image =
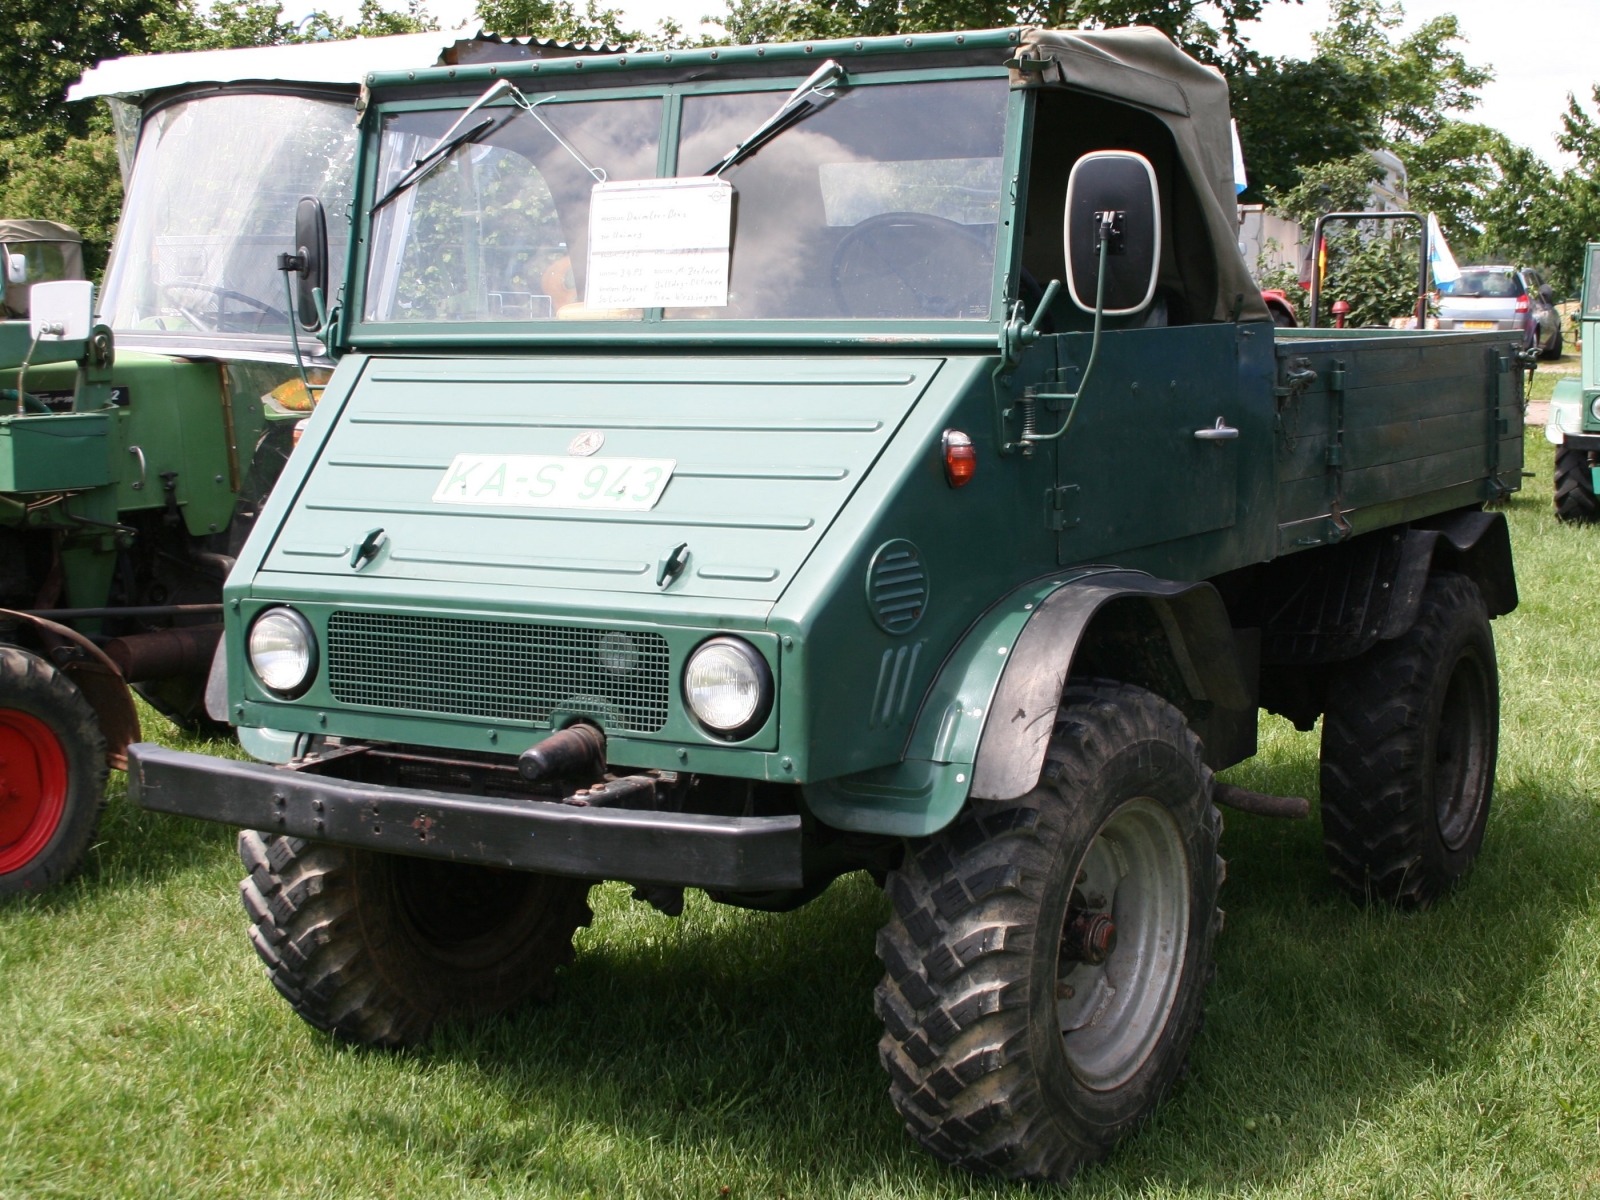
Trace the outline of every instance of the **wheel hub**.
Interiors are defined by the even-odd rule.
[[[66,755],[57,736],[43,721],[19,710],[0,709],[0,876],[24,868],[46,847],[59,825],[65,806],[67,787]]]
[[[1092,1090],[1111,1090],[1124,1084],[1150,1056],[1164,1028],[1178,989],[1188,940],[1191,886],[1182,834],[1168,809],[1154,800],[1140,796],[1117,807],[1093,838],[1079,866],[1071,905],[1063,925],[1056,980],[1057,1015],[1068,1062],[1074,1074]]]

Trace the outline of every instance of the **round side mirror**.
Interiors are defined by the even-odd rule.
[[[1082,156],[1074,165],[1068,180],[1064,231],[1069,291],[1075,304],[1085,312],[1094,312],[1099,285],[1101,240],[1107,241],[1103,295],[1105,315],[1125,315],[1143,310],[1154,297],[1161,251],[1161,216],[1158,186],[1153,166],[1143,155],[1126,151],[1099,151]]]

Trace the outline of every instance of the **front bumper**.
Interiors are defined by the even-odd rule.
[[[129,799],[147,809],[368,850],[585,878],[605,878],[738,891],[767,891],[802,887],[801,817],[725,817],[700,814],[575,807],[554,802],[517,800],[377,786],[137,743],[128,748]]]

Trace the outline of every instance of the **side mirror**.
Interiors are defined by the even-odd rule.
[[[1126,151],[1098,151],[1083,156],[1073,166],[1068,181],[1064,227],[1068,289],[1075,304],[1085,312],[1094,313],[1099,282],[1101,227],[1107,226],[1108,241],[1104,285],[1104,314],[1116,316],[1138,312],[1149,304],[1155,293],[1161,248],[1161,213],[1157,180],[1151,163],[1142,155]]]
[[[83,340],[89,338],[93,329],[93,306],[94,284],[76,279],[35,283],[31,288],[29,312],[30,334],[33,339]]]
[[[300,199],[297,206],[295,228],[296,255],[299,259],[296,302],[300,323],[306,330],[317,330],[322,322],[322,315],[319,311],[319,294],[325,306],[328,289],[328,239],[326,217],[321,201],[308,196]]]
[[[21,253],[8,253],[6,261],[6,281],[11,284],[23,284],[27,282],[27,260],[25,255]]]

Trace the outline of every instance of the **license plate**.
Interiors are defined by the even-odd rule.
[[[457,454],[431,497],[435,503],[574,509],[603,509],[621,511],[645,511],[653,508],[664,491],[676,466],[675,460],[646,458]]]
[[[1492,321],[1463,321],[1460,323],[1462,328],[1477,330],[1495,330],[1497,322]]]

